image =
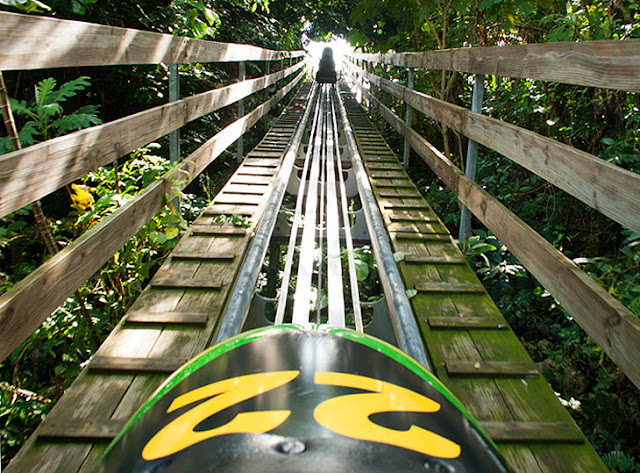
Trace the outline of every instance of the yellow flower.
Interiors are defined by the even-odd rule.
[[[79,212],[84,211],[92,207],[94,200],[91,194],[86,186],[81,185],[71,184],[71,191],[69,191],[70,196],[73,202],[71,205],[71,207]]]

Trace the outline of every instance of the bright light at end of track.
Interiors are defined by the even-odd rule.
[[[338,37],[339,38],[334,37],[331,41],[325,42],[309,41],[305,48],[310,58],[310,60],[314,70],[314,76],[317,69],[325,47],[331,47],[333,51],[333,56],[336,68],[336,72],[340,73],[343,68],[343,64],[346,55],[353,52],[353,48],[344,38]]]

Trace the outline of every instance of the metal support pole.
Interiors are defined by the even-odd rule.
[[[237,157],[238,161],[242,160],[244,156],[244,136],[242,136],[238,139],[237,146]],[[238,81],[241,82],[245,80],[246,76],[246,62],[242,61],[239,64],[239,68]],[[238,119],[245,115],[245,103],[244,99],[240,99],[238,103],[238,110],[237,117]]]
[[[408,142],[405,140],[404,144],[403,165],[405,169],[408,169],[409,165],[410,154],[411,148]],[[405,101],[405,122],[410,128],[412,119],[412,109]],[[408,81],[407,86],[411,91],[414,87],[414,82],[415,76],[413,68],[409,68],[408,73]]]
[[[466,160],[465,175],[475,181],[476,173],[476,165],[477,159],[478,143],[473,140],[469,140]],[[472,112],[481,113],[484,87],[484,74],[476,74],[472,95]],[[467,207],[463,205],[462,209],[458,240],[461,242],[466,243],[470,235],[470,227],[471,213]]]
[[[179,100],[180,96],[179,69],[177,63],[173,63],[168,66],[169,88],[169,101],[171,102]],[[180,144],[180,130],[177,129],[169,133],[169,140],[170,162],[173,166],[179,162],[181,153]],[[177,212],[180,212],[180,199],[177,197],[172,199],[172,203]]]

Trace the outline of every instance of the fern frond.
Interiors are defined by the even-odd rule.
[[[86,87],[90,86],[90,78],[87,76],[82,76],[78,78],[65,83],[61,85],[60,89],[54,94],[54,100],[59,103],[65,101],[69,98],[76,95],[78,91],[84,90]]]
[[[614,450],[602,456],[602,459],[607,467],[613,472],[620,473],[640,473],[640,465],[636,462],[634,457],[626,453],[619,450]]]
[[[52,102],[51,98],[52,92],[55,88],[57,83],[55,79],[50,77],[41,81],[37,84],[35,88],[35,92],[36,106],[40,107],[44,105],[48,104]]]
[[[76,112],[57,119],[52,125],[55,130],[56,128],[56,135],[62,135],[69,132],[89,127],[93,125],[101,124],[101,120],[94,114],[88,113],[80,113]]]

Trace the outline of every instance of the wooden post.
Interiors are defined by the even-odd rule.
[[[243,159],[244,153],[244,138],[245,137],[241,136],[238,141],[237,148],[237,160],[239,161]],[[238,67],[239,71],[238,76],[238,81],[241,82],[245,80],[246,76],[246,62],[240,61]],[[238,102],[238,106],[237,119],[241,118],[245,113],[245,103],[243,98]]]
[[[403,165],[405,169],[408,169],[409,165],[410,154],[411,148],[408,142],[405,140],[404,144]],[[405,122],[410,128],[412,117],[412,109],[405,101]],[[412,90],[414,87],[414,80],[415,76],[413,68],[408,68],[408,80],[407,87]]]
[[[180,94],[179,71],[177,63],[169,64],[168,72],[169,84],[169,102],[173,102],[180,99]],[[179,161],[181,152],[180,147],[180,130],[177,129],[169,133],[169,139],[170,161],[172,165],[176,165]],[[177,212],[180,212],[180,199],[176,196],[171,202]]]
[[[465,169],[465,175],[475,182],[476,170],[478,143],[474,140],[469,139],[468,145]],[[484,87],[484,74],[476,74],[473,87],[471,112],[482,113],[482,103]],[[471,214],[468,208],[463,205],[461,213],[461,218],[458,238],[460,242],[466,243],[470,235],[471,228],[470,227]]]

